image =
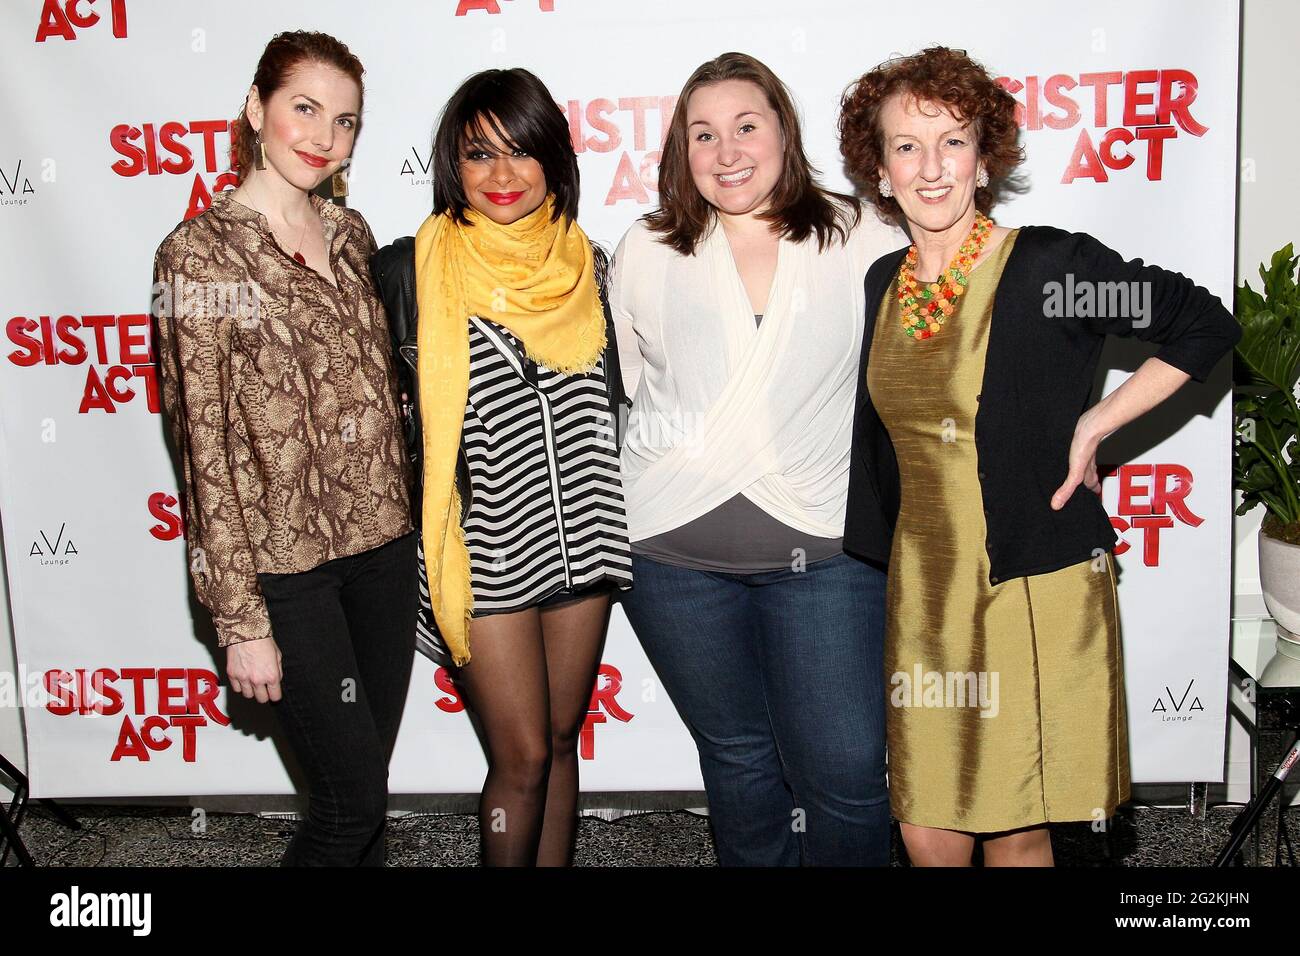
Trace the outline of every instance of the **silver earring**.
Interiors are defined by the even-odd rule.
[[[881,178],[878,188],[881,196],[885,198],[888,198],[892,196],[892,185],[888,179]]]
[[[989,183],[989,176],[986,169],[981,166],[977,173],[976,182],[977,187],[982,188],[987,187]]]

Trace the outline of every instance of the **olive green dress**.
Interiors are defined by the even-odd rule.
[[[1106,820],[1129,795],[1129,759],[1113,562],[1109,553],[1060,570],[990,584],[985,519],[974,435],[994,293],[1017,234],[1014,230],[973,272],[955,314],[931,339],[915,340],[904,333],[894,285],[885,296],[875,326],[867,373],[869,393],[897,452],[902,502],[893,540],[887,590],[886,671],[889,786],[894,817],[911,824],[970,832],[999,832],[1056,821]]]

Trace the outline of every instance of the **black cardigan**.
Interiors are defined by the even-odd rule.
[[[1183,275],[1122,257],[1089,235],[1040,226],[1022,227],[1004,267],[993,308],[975,430],[979,486],[986,517],[990,583],[1060,569],[1114,548],[1117,538],[1099,497],[1081,483],[1061,511],[1053,511],[1049,501],[1068,475],[1068,456],[1077,420],[1087,407],[1105,335],[1133,336],[1162,344],[1155,356],[1203,382],[1240,337],[1240,327],[1218,298]],[[892,443],[869,397],[865,369],[882,297],[890,291],[906,249],[877,259],[865,279],[866,311],[863,348],[859,366],[844,544],[846,552],[886,565],[900,503],[898,466]],[[1061,283],[1058,303],[1084,282],[1150,283],[1145,328],[1127,315],[1080,317],[1086,308],[1048,308],[1049,283]]]

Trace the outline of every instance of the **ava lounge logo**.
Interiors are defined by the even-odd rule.
[[[1195,714],[1204,712],[1204,706],[1194,691],[1194,677],[1185,688],[1181,688],[1177,693],[1167,685],[1164,689],[1164,693],[1157,698],[1152,708],[1152,714],[1160,713],[1162,722],[1189,722]]]
[[[419,148],[412,145],[409,149],[409,155],[403,161],[400,172],[400,176],[406,177],[410,186],[428,186],[432,184],[432,155],[430,150],[425,150],[423,157]]]
[[[64,521],[56,532],[51,534],[45,530],[40,530],[29,551],[29,557],[37,558],[40,566],[67,566],[73,558],[79,554]]]
[[[27,204],[36,191],[28,174],[24,171],[22,159],[18,159],[12,163],[7,162],[0,164],[0,206],[22,206]]]

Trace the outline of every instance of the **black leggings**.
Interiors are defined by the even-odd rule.
[[[413,660],[418,603],[415,532],[358,555],[335,559],[303,573],[256,575],[268,608],[273,637],[282,653],[282,700],[274,706],[293,752],[308,780],[308,805],[280,865],[383,866],[388,787],[388,767],[406,699]]]

